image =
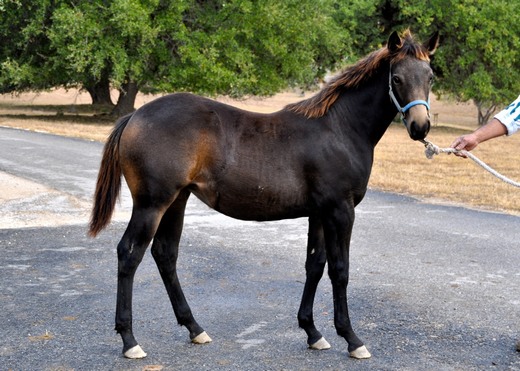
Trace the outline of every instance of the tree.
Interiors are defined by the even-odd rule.
[[[53,9],[53,2],[43,0],[39,2],[18,0],[20,1],[0,1],[0,92],[4,93],[29,89],[33,87],[37,89],[45,89],[55,83],[60,84],[64,82],[59,75],[54,74],[48,67],[45,55],[52,54],[51,47],[45,34],[47,28],[49,24]]]
[[[109,89],[110,83],[120,90],[120,96],[115,109],[117,114],[123,114],[132,110],[137,91],[136,82],[127,80],[129,76],[142,73],[146,68],[146,58],[155,43],[156,30],[150,29],[148,22],[150,6],[141,5],[141,1],[113,1],[95,0],[93,1],[79,1],[75,3],[64,2],[54,11],[52,27],[48,30],[48,36],[57,53],[53,57],[56,65],[61,64],[68,75],[81,82],[94,99],[98,93],[103,97],[110,99]]]
[[[122,92],[116,107],[118,115],[132,110],[137,91],[152,92],[179,91],[187,90],[207,95],[225,94],[237,97],[249,94],[258,95],[269,95],[291,85],[309,85],[337,62],[345,41],[345,32],[330,18],[333,2],[329,0],[289,0],[282,2],[275,0],[250,1],[246,0],[212,1],[179,0],[175,1],[95,0],[61,5],[54,13],[52,26],[47,34],[57,52],[56,59],[65,62],[67,73],[76,80],[86,81],[85,75],[93,75],[98,81],[106,72],[112,84]]]
[[[520,92],[520,80],[516,76],[520,70],[520,13],[511,10],[511,2],[504,0],[498,0],[491,2],[480,0],[466,0],[452,3],[453,12],[445,12],[444,16],[440,23],[444,30],[443,49],[436,57],[436,65],[441,77],[439,86],[443,91],[447,91],[459,99],[465,101],[471,99],[476,105],[478,109],[478,125],[484,125],[496,109],[514,100]]]
[[[383,25],[380,7],[381,0],[350,0],[348,1],[337,2],[332,16],[334,20],[349,36],[348,43],[345,44],[345,54],[344,58],[347,63],[353,63],[369,52],[381,47],[382,43],[386,42],[392,30],[388,30]]]
[[[106,73],[96,76],[87,71],[81,75],[70,74],[65,60],[59,56],[56,47],[49,38],[49,31],[53,24],[54,13],[63,1],[57,0],[42,0],[38,1],[24,0],[0,1],[0,91],[4,93],[9,92],[20,92],[28,90],[44,90],[59,86],[68,87],[81,87],[87,90],[91,95],[93,104],[111,104],[108,75]]]
[[[438,77],[435,87],[436,93],[450,95],[461,101],[472,100],[478,108],[480,124],[486,122],[494,109],[512,100],[520,90],[520,81],[510,74],[519,71],[520,35],[520,13],[512,11],[508,0],[419,0],[412,2],[405,0],[213,0],[0,0],[0,92],[41,89],[59,86],[80,87],[90,92],[94,103],[111,104],[109,87],[117,87],[121,93],[115,109],[119,115],[132,110],[137,92],[189,91],[212,96],[221,94],[239,97],[245,95],[269,95],[289,86],[310,86],[338,63],[354,61],[366,52],[381,46],[392,30],[410,27],[421,39],[437,30],[441,32],[441,46],[431,62]]]
[[[115,109],[117,115],[131,111],[138,91],[148,92],[189,91],[209,95],[225,94],[237,97],[250,94],[269,95],[289,86],[310,85],[338,62],[346,45],[346,32],[335,23],[331,16],[334,11],[334,0],[289,0],[282,2],[275,0],[110,0],[9,0],[0,0],[0,88],[1,92],[46,89],[59,86],[83,88],[89,92],[94,104],[111,104],[109,87],[117,87],[121,93]]]

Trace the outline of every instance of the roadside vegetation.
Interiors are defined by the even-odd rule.
[[[520,69],[520,12],[512,11],[510,0],[433,0],[429,1],[377,0],[257,0],[213,0],[205,1],[183,0],[103,0],[81,1],[59,0],[0,0],[0,93],[17,93],[62,88],[78,88],[89,93],[93,105],[106,106],[115,117],[133,111],[138,93],[160,93],[178,91],[187,91],[208,96],[269,96],[289,88],[313,89],[325,75],[357,60],[385,43],[392,31],[410,28],[420,40],[439,30],[441,37],[441,45],[432,62],[436,77],[435,92],[460,101],[471,101],[477,109],[476,124],[485,124],[493,112],[516,98],[520,89],[520,79],[514,76]],[[113,88],[119,92],[115,97],[110,94]]]

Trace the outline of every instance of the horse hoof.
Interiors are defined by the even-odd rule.
[[[127,358],[132,359],[138,359],[145,358],[147,355],[142,349],[139,345],[137,345],[124,352],[124,356]]]
[[[364,345],[350,352],[350,357],[357,359],[367,359],[371,357],[371,355],[369,351],[367,349]]]
[[[331,346],[326,340],[324,337],[321,337],[318,341],[314,343],[309,345],[310,350],[311,349],[320,350],[326,350],[331,348]]]
[[[212,340],[207,334],[204,330],[202,333],[198,335],[194,338],[191,341],[196,344],[204,344],[212,342]]]

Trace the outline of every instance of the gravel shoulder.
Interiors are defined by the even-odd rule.
[[[36,227],[53,227],[69,225],[84,224],[89,220],[91,205],[90,201],[53,189],[42,184],[0,171],[0,207],[0,224],[3,229],[31,228]],[[117,207],[113,220],[117,222],[128,220],[129,216],[129,211]]]
[[[88,217],[88,203],[65,193],[57,191],[38,183],[2,172],[0,172],[0,186],[3,191],[0,195],[1,210],[0,217],[0,225],[4,228],[18,228],[54,226],[70,224],[74,224],[79,220],[86,220]]]

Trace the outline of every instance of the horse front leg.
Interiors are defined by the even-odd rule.
[[[343,209],[336,210],[331,217],[324,221],[325,244],[327,253],[328,271],[331,281],[333,290],[334,308],[334,321],[336,329],[338,335],[344,337],[348,344],[348,349],[350,357],[361,359],[370,358],[371,355],[363,343],[357,336],[352,328],[348,310],[347,291],[349,276],[349,255],[350,241],[354,220],[354,207],[349,205]]]
[[[153,212],[138,210],[134,208],[131,219],[123,236],[117,247],[118,259],[118,274],[117,301],[115,321],[115,330],[121,335],[123,342],[123,353],[125,357],[134,359],[139,358],[143,358],[147,355],[138,344],[133,334],[132,323],[132,307],[133,285],[135,273],[154,234],[159,216],[158,212]]]
[[[313,305],[318,284],[323,274],[326,261],[326,256],[322,225],[320,220],[315,217],[309,217],[309,225],[307,249],[307,255],[305,267],[306,271],[306,279],[300,307],[298,313],[298,321],[299,325],[306,333],[308,337],[307,343],[311,349],[322,350],[329,349],[330,345],[316,328],[314,323],[313,314]]]

